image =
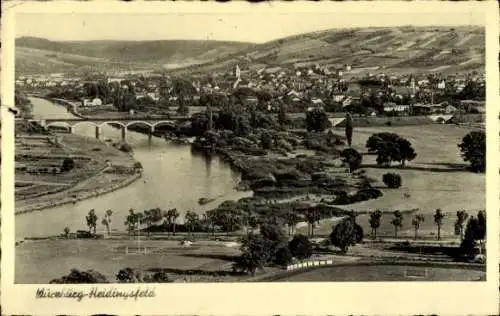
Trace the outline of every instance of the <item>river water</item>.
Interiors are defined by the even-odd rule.
[[[104,231],[104,226],[100,225],[101,218],[107,209],[112,209],[112,229],[125,230],[124,222],[130,208],[140,211],[147,209],[158,207],[165,210],[175,207],[181,215],[177,221],[182,223],[184,214],[188,209],[201,213],[205,210],[213,208],[225,200],[236,200],[242,197],[250,196],[252,192],[239,192],[234,189],[240,179],[240,174],[223,161],[217,157],[210,158],[192,153],[189,145],[179,145],[169,143],[162,138],[154,137],[150,145],[147,135],[128,131],[127,136],[127,142],[134,148],[134,157],[142,163],[144,169],[143,177],[129,186],[101,196],[76,203],[24,214],[16,215],[16,240],[28,236],[37,236],[52,235],[62,233],[65,227],[69,227],[71,231],[86,229],[85,217],[90,209],[95,209],[99,219],[98,231]],[[75,118],[64,107],[39,98],[30,98],[33,105],[33,114],[35,118]],[[95,138],[95,128],[91,125],[81,124],[75,128],[74,133]],[[101,138],[120,139],[121,135],[119,130],[109,126],[104,126],[101,131]],[[215,198],[213,202],[200,206],[197,200],[202,197]]]

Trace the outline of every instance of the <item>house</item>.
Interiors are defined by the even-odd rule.
[[[318,105],[323,104],[323,101],[321,99],[317,98],[313,98],[311,101],[314,105]]]
[[[95,98],[91,100],[89,99],[83,99],[82,102],[82,106],[85,107],[101,106],[102,104],[102,100],[99,98]]]
[[[451,105],[447,105],[444,109],[444,112],[448,114],[451,114],[456,112],[457,110],[457,108]]]
[[[397,105],[393,103],[387,103],[385,104],[384,105],[384,112],[388,113],[393,112],[399,113],[408,112],[410,107],[409,105]]]
[[[94,98],[92,101],[92,105],[95,106],[101,106],[102,104],[102,100],[99,98]]]
[[[340,101],[344,100],[345,96],[342,94],[335,94],[337,95],[333,95],[333,101],[338,102],[342,102]]]
[[[446,84],[444,80],[442,80],[437,84],[437,88],[441,90],[442,90],[446,88]]]
[[[345,107],[350,105],[356,101],[360,101],[361,99],[359,97],[347,96],[342,102],[342,106]]]

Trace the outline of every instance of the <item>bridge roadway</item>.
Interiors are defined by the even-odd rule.
[[[82,124],[89,124],[95,126],[95,135],[96,139],[100,139],[101,129],[103,125],[117,125],[121,127],[121,137],[123,141],[125,141],[128,127],[135,125],[141,125],[149,127],[149,141],[151,141],[152,136],[157,126],[170,126],[174,128],[178,127],[179,123],[191,121],[191,118],[186,116],[179,116],[171,117],[173,116],[139,117],[125,117],[121,116],[115,118],[111,117],[101,118],[69,118],[59,119],[55,118],[39,120],[29,120],[32,122],[36,122],[46,129],[53,127],[64,127],[68,129],[70,133],[73,133],[75,127]]]

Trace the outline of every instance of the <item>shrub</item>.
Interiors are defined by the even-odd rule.
[[[349,170],[351,173],[356,170],[360,168],[362,162],[362,158],[361,154],[354,149],[350,148],[347,148],[341,152],[341,156],[344,162],[344,163],[348,164],[349,168]]]
[[[156,272],[152,275],[148,275],[143,278],[143,282],[150,283],[171,283],[174,281],[172,280],[171,280],[166,272],[162,270],[163,271]]]
[[[124,143],[120,145],[119,150],[123,152],[129,153],[133,152],[133,151],[132,147],[128,144],[126,143]]]
[[[61,168],[61,172],[67,172],[73,169],[75,165],[75,163],[73,159],[68,157],[64,159]]]
[[[70,273],[66,276],[64,276],[58,279],[53,279],[49,284],[65,284],[98,283],[108,283],[105,276],[98,272],[93,270],[84,271],[80,271],[76,269],[72,269]]]
[[[289,242],[288,247],[290,250],[292,255],[300,260],[308,258],[312,255],[312,245],[308,238],[305,236],[301,234],[297,235]]]
[[[274,263],[281,266],[285,266],[289,264],[292,260],[292,254],[288,247],[280,247],[276,252],[274,256]]]
[[[138,283],[142,281],[142,278],[140,272],[128,267],[127,268],[121,269],[118,273],[116,277],[120,282],[125,283]]]
[[[341,250],[342,253],[346,253],[350,245],[354,245],[358,242],[362,240],[362,230],[355,222],[355,220],[352,216],[341,221],[340,223],[333,227],[332,233],[330,235],[330,240],[333,245]]]
[[[326,129],[332,126],[331,125],[331,124],[326,113],[326,112],[323,111],[318,109],[314,109],[312,110],[307,112],[306,115],[306,122],[307,130],[309,131],[313,131],[322,132]]]
[[[385,185],[390,188],[397,188],[401,187],[402,183],[402,179],[400,175],[395,173],[385,173],[382,179]]]

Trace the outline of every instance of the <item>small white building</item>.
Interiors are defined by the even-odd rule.
[[[96,98],[92,99],[83,99],[82,102],[82,106],[86,107],[90,107],[101,106],[102,104],[102,100],[99,98]]]
[[[384,112],[404,112],[409,110],[409,105],[405,105],[387,104],[389,105],[384,105]]]

